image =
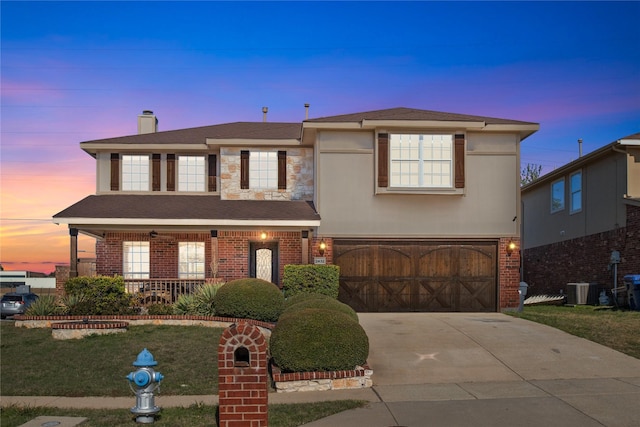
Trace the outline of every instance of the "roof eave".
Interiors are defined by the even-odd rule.
[[[200,151],[207,150],[207,144],[185,144],[181,143],[153,144],[129,144],[109,143],[105,144],[97,143],[81,143],[80,145],[81,149],[90,154],[93,155],[100,151],[121,152],[143,151],[148,152],[149,150],[158,151]]]
[[[286,139],[264,139],[242,138],[206,138],[206,145],[210,147],[213,146],[285,146],[297,146],[301,144],[301,140],[292,138]]]
[[[259,219],[168,219],[146,218],[90,218],[68,217],[53,217],[53,223],[58,225],[81,226],[105,226],[109,225],[146,226],[202,226],[206,227],[217,226],[277,227],[316,227],[320,226],[320,220],[307,220],[309,219],[297,220]]]

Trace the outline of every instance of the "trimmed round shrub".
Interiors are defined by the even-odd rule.
[[[239,279],[228,282],[218,289],[214,298],[213,303],[215,310],[216,316],[228,317],[245,318],[270,322],[276,321],[282,312],[283,308],[284,298],[279,288],[274,284],[261,279],[251,278],[246,279]]]
[[[345,314],[351,317],[354,321],[358,322],[358,315],[351,307],[329,296],[319,294],[305,294],[308,295],[313,295],[310,297],[300,297],[295,299],[298,301],[293,304],[286,305],[281,317],[287,315],[309,308],[313,308],[330,310],[334,310]],[[306,295],[304,294],[297,294],[300,295]]]
[[[299,293],[292,296],[286,297],[284,304],[284,310],[286,310],[290,307],[296,304],[312,299],[320,299],[327,298],[327,296],[316,293],[302,292],[304,293]]]
[[[270,350],[274,363],[285,372],[333,371],[338,370],[350,370],[365,363],[369,352],[369,343],[367,335],[361,325],[345,314],[334,310],[308,308],[289,315],[283,316],[272,331],[270,342]]]

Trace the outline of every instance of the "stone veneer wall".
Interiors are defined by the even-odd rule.
[[[312,200],[314,193],[313,160],[313,150],[309,148],[287,148],[287,186],[286,190],[268,190],[240,189],[240,152],[248,148],[221,148],[220,159],[220,179],[221,185],[220,194],[222,200]],[[277,152],[278,148],[260,148],[261,151],[270,152]]]
[[[558,294],[566,291],[566,284],[575,282],[594,283],[600,284],[604,288],[613,288],[613,269],[609,268],[610,255],[613,250],[619,251],[621,255],[621,261],[617,269],[617,286],[623,286],[623,277],[628,274],[640,274],[640,207],[627,205],[627,225],[618,229],[528,249],[524,253],[524,280],[530,285],[528,295],[553,294]]]

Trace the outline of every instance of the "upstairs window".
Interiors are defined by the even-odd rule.
[[[570,213],[576,213],[582,210],[582,175],[581,170],[570,175]]]
[[[242,150],[240,160],[240,189],[277,190],[284,190],[288,187],[286,182],[287,178],[286,168],[287,164],[287,156],[286,151],[254,151]]]
[[[123,277],[126,279],[148,279],[150,276],[150,259],[149,242],[123,242]]]
[[[178,191],[191,192],[204,192],[206,179],[205,168],[205,156],[181,156],[178,157]]]
[[[390,175],[389,186],[404,188],[451,188],[453,184],[453,135],[449,134],[391,134],[389,140]]]
[[[149,191],[149,178],[150,174],[149,157],[148,155],[122,155],[122,191]]]
[[[178,274],[180,279],[205,279],[205,248],[203,242],[179,242],[179,257]]]
[[[565,183],[564,178],[556,181],[551,184],[551,213],[558,212],[564,210],[565,206]]]

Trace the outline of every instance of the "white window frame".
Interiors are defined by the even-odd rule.
[[[569,180],[569,186],[570,188],[569,193],[570,213],[572,214],[580,212],[582,209],[582,169],[571,174]],[[574,177],[579,176],[577,184],[577,188],[574,188]],[[574,198],[577,196],[579,199],[579,203],[576,204]]]
[[[550,212],[554,213],[562,211],[565,209],[565,178],[563,177],[551,183],[550,190]],[[556,186],[558,186],[561,185],[561,189],[558,200],[559,201],[556,207],[555,203],[555,198]]]
[[[454,134],[389,134],[389,187],[394,188],[443,189],[452,189],[454,184]]]
[[[205,279],[205,246],[204,242],[179,242],[178,271],[178,279]]]
[[[150,245],[148,241],[125,241],[123,244],[123,277],[126,279],[150,279]]]
[[[249,156],[249,189],[266,190],[278,190],[278,151],[250,151]]]
[[[207,175],[206,168],[206,157],[198,155],[179,155],[177,160],[178,180],[177,186],[179,192],[205,192],[206,190]]]
[[[121,158],[122,169],[121,173],[122,179],[122,191],[150,191],[150,160],[149,155],[145,155],[123,154]]]

